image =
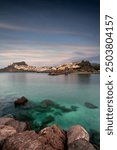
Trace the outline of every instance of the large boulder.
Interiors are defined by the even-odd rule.
[[[6,140],[3,146],[3,150],[27,150],[25,149],[32,150],[64,150],[65,148],[66,141],[66,137],[65,132],[58,127],[59,126],[54,125],[53,126],[45,128],[46,129],[41,130],[38,134],[33,131],[26,131],[19,133],[17,133],[10,137]]]
[[[6,139],[10,136],[16,133],[17,132],[16,129],[12,128],[14,127],[4,125],[0,125],[0,150],[2,146],[5,139]]]
[[[81,139],[82,138],[88,141],[89,141],[89,135],[87,131],[80,125],[74,125],[76,126],[72,126],[67,132],[68,144],[68,145],[72,143],[77,140]]]
[[[96,150],[93,145],[86,140],[84,139],[80,139],[73,142],[73,143],[68,145],[68,150]]]
[[[41,140],[40,142],[38,134],[35,133],[35,131],[23,131],[25,132],[15,134],[7,139],[4,144],[2,149],[5,150],[42,150],[41,144]]]
[[[8,121],[5,125],[11,126],[15,128],[17,131],[17,132],[21,132],[26,130],[30,128],[29,127],[27,123],[25,122],[14,120],[10,120],[12,121]]]
[[[0,120],[0,125],[5,125],[13,127],[18,131],[16,132],[21,132],[31,128],[29,127],[28,123],[16,120],[14,118],[6,117],[1,117]]]
[[[15,118],[7,117],[1,117],[0,120],[0,125],[5,125],[7,122],[15,120],[13,119]]]
[[[64,150],[66,146],[66,135],[65,131],[64,131],[59,127],[56,125],[52,125],[52,126],[45,128],[38,133],[39,135],[42,139],[43,142],[43,139],[46,139],[46,146],[45,144],[43,145],[45,149],[49,150],[48,149],[50,146],[50,150]]]
[[[22,97],[17,99],[14,103],[15,107],[17,106],[21,106],[26,104],[28,101],[28,99],[23,96]]]

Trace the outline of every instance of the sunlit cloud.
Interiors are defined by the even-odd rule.
[[[77,59],[78,60],[85,59],[90,57],[94,57],[100,54],[98,52],[99,47],[94,47],[88,46],[90,47],[73,46],[72,48],[72,45],[67,45],[61,46],[59,44],[57,48],[57,44],[55,48],[55,46],[48,46],[48,49],[44,50],[35,49],[23,50],[23,49],[19,51],[20,50],[0,50],[0,64],[4,64],[4,66],[9,64],[13,62],[20,61],[25,61],[30,65],[42,66],[49,65],[54,65],[69,62]]]

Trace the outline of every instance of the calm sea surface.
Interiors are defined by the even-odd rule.
[[[67,75],[67,76],[63,75],[55,76],[48,76],[47,74],[41,73],[43,74],[33,73],[0,73],[0,115],[2,116],[8,114],[12,114],[13,110],[13,103],[16,98],[23,96],[27,97],[31,103],[38,105],[42,100],[49,99],[62,106],[69,108],[72,106],[76,106],[78,107],[77,111],[73,111],[60,114],[61,113],[54,115],[55,119],[51,124],[56,123],[58,124],[65,129],[71,126],[71,125],[80,124],[84,126],[87,130],[94,129],[98,131],[99,131],[99,123],[100,117],[99,119],[100,105],[100,75],[98,74],[86,75],[88,74],[78,74],[76,73]],[[27,111],[29,112],[30,111],[32,116],[33,116],[33,123],[35,122],[38,124],[44,114],[45,113],[41,114],[40,113],[32,109]],[[99,107],[97,109],[93,109],[87,108],[84,104],[85,102],[89,102]],[[51,114],[51,116],[53,112],[47,112],[46,116]]]

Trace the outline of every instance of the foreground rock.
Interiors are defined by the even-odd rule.
[[[15,120],[13,120],[8,122],[5,124],[13,127],[18,131],[16,132],[21,132],[26,130],[30,128],[29,127],[27,123]]]
[[[79,125],[75,125],[77,126],[73,126],[67,131],[68,145],[68,147],[70,143],[71,145],[73,142],[82,138],[88,141],[89,141],[89,135],[85,129],[81,126]]]
[[[13,119],[15,118],[5,117],[1,117],[0,120],[0,125],[5,125],[13,127],[17,132],[21,132],[26,130],[29,129],[29,125],[25,122],[20,121]]]
[[[17,132],[16,129],[10,126],[2,125],[0,125],[0,150],[3,144],[5,139],[6,139],[10,136],[16,133]]]
[[[7,122],[15,120],[13,119],[15,118],[7,117],[1,117],[0,120],[0,125],[5,125]]]
[[[43,142],[43,139],[46,139],[47,142],[45,146],[45,149],[56,150],[64,150],[66,146],[66,138],[67,140],[66,136],[65,131],[64,131],[57,126],[57,125],[53,125],[50,127],[45,128],[39,132],[39,135],[42,139]]]
[[[34,131],[24,131],[26,132],[18,133],[8,138],[5,142],[3,146],[3,150],[39,150],[37,149],[42,150],[41,147],[41,141],[39,139],[38,133],[37,135]]]
[[[8,138],[5,142],[3,146],[3,150],[34,150],[63,150],[65,149],[65,145],[66,139],[65,132],[58,127],[59,126],[54,125],[53,126],[45,128],[46,129],[41,130],[38,134],[33,131],[25,131],[21,133],[17,133],[14,135]]]
[[[21,106],[26,104],[28,101],[28,99],[23,96],[22,97],[17,99],[14,103],[15,107],[17,106]]]
[[[66,149],[71,150],[99,150],[100,144],[99,137],[100,139],[99,133],[92,129],[90,131],[90,138],[89,140],[89,135],[85,129],[80,125],[76,125],[71,127],[67,132],[62,129],[58,126],[54,124],[54,125],[48,127],[42,126],[46,128],[41,129],[43,130],[33,131],[28,131],[29,128],[28,127],[27,123],[16,120],[14,118],[6,117],[1,117],[0,120],[0,149],[3,150],[68,150]],[[53,119],[52,116],[48,116],[44,121],[44,124],[50,123]],[[54,104],[49,101],[49,104],[52,105]]]
[[[86,140],[84,139],[80,139],[73,142],[73,143],[68,146],[68,150],[96,150],[93,145]]]

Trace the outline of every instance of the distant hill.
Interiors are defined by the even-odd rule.
[[[42,67],[29,66],[25,61],[17,62],[16,62],[12,64],[7,66],[7,67],[0,69],[0,72],[32,72],[43,73],[41,72],[49,73],[49,75],[56,75],[63,74],[67,74],[75,72],[84,73],[99,73],[100,69],[100,65],[95,63],[96,64],[92,64],[88,61],[81,60],[83,61],[79,62],[73,62],[65,64],[62,64],[58,66],[52,67],[54,66],[50,67],[46,66]]]

